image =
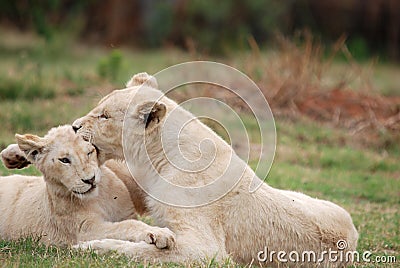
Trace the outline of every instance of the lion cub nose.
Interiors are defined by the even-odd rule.
[[[73,125],[72,127],[75,133],[77,133],[77,131],[81,128],[83,127],[79,125],[80,126]]]
[[[75,133],[80,129],[82,128],[82,124],[80,118],[76,119],[72,124],[72,127],[75,132]]]
[[[86,180],[82,179],[82,180],[84,183],[93,185],[93,184],[95,180],[95,176],[94,176],[91,178]]]

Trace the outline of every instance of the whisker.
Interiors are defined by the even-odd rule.
[[[87,129],[78,131],[78,133],[84,140],[89,142],[92,143],[93,143],[94,135],[92,135],[92,131],[90,130],[85,130]]]

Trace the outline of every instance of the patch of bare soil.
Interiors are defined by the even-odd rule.
[[[303,90],[300,96],[285,96],[283,99],[276,95],[269,94],[264,89],[263,92],[271,107],[273,113],[276,118],[297,120],[300,117],[305,117],[324,125],[347,130],[349,135],[350,140],[362,145],[372,145],[380,147],[390,147],[400,139],[400,97],[387,97],[376,94],[374,95],[348,89],[335,89],[322,91],[314,90]],[[182,94],[171,94],[171,97],[180,102],[192,98],[200,96],[204,96],[217,99],[227,104],[238,112],[252,113],[246,103],[239,97],[230,92],[214,88],[216,86],[197,86],[196,91],[192,90],[187,91]],[[283,89],[279,91],[281,95],[287,89]],[[245,99],[252,96],[240,96]],[[288,90],[289,93],[295,91]]]
[[[386,97],[378,95],[374,96],[343,89],[335,89],[328,92],[313,94],[297,104],[298,110],[303,114],[315,120],[323,122],[330,122],[336,125],[350,129],[352,135],[359,132],[374,131],[398,131],[400,128],[400,97]]]

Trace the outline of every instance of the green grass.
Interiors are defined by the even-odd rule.
[[[53,89],[47,88],[38,82],[34,81],[28,84],[24,84],[19,80],[14,81],[10,79],[4,78],[0,78],[3,82],[2,86],[0,90],[0,99],[5,100],[9,99],[13,100],[20,99],[36,99],[40,98],[47,99],[51,99],[55,97],[55,93]]]
[[[0,45],[0,120],[2,124],[0,131],[0,150],[14,141],[15,133],[27,133],[44,134],[51,127],[72,122],[76,118],[88,112],[100,98],[115,88],[122,87],[132,74],[143,71],[153,73],[171,65],[194,59],[191,55],[175,50],[136,51],[121,49],[115,52],[96,47],[86,47],[72,42],[67,38],[60,37],[53,43],[46,43],[34,36],[20,35],[0,29],[1,40]],[[349,211],[360,234],[358,251],[370,250],[376,255],[394,255],[400,261],[400,236],[399,232],[400,212],[400,170],[399,165],[400,151],[398,147],[381,148],[362,146],[353,143],[346,130],[331,128],[303,119],[289,121],[279,116],[276,120],[278,138],[276,158],[266,182],[274,187],[303,192],[311,196],[335,202]],[[0,267],[110,267],[147,266],[133,262],[125,257],[114,254],[100,255],[90,252],[81,252],[54,247],[46,247],[30,239],[14,242],[0,240]],[[392,94],[396,87],[388,81],[392,76],[395,80],[400,77],[398,66],[380,66],[377,74],[383,76],[373,81],[383,86],[382,90],[383,94]],[[33,167],[19,171],[8,171],[0,164],[0,175],[19,174],[40,174]],[[217,266],[210,261],[200,265],[212,267]],[[226,62],[239,62],[239,57],[235,59],[226,59]],[[251,122],[245,122],[250,129],[256,128]],[[254,135],[253,142],[258,142],[258,135]],[[174,264],[166,264],[165,267],[174,267]],[[233,265],[228,263],[221,266]]]
[[[400,217],[399,211],[400,207],[400,170],[398,166],[399,152],[393,152],[388,155],[386,151],[372,150],[367,147],[359,148],[346,145],[338,145],[339,140],[343,142],[346,138],[346,132],[339,130],[326,128],[309,122],[291,123],[277,121],[278,141],[276,158],[270,173],[266,181],[274,187],[304,192],[311,196],[332,201],[344,207],[352,216],[355,225],[360,235],[358,247],[358,251],[362,252],[368,250],[373,252],[373,256],[384,255],[394,255],[398,261],[400,257],[400,231],[399,227]],[[308,129],[307,134],[303,132]]]
[[[16,241],[0,241],[0,263],[1,267],[39,267],[43,268],[50,267],[108,267],[112,268],[117,267],[169,267],[167,268],[180,267],[234,267],[234,265],[229,259],[221,263],[216,263],[214,259],[204,260],[200,260],[195,263],[182,264],[170,263],[161,263],[151,264],[144,262],[140,263],[122,255],[112,252],[100,255],[90,250],[76,250],[69,248],[61,248],[53,246],[46,246],[40,243],[35,238],[27,238]]]
[[[0,260],[3,267],[11,267],[15,266],[30,267],[123,267],[121,266],[127,267],[132,266],[145,267],[131,260],[126,257],[117,255],[112,253],[105,255],[98,255],[90,251],[76,251],[71,249],[54,247],[53,246],[47,247],[39,243],[35,239],[29,238],[11,242],[0,241]]]

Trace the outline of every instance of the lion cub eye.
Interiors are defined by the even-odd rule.
[[[110,118],[109,114],[105,111],[99,116],[99,120],[100,119],[106,120]]]
[[[95,150],[94,149],[90,151],[87,155],[90,157],[93,153]]]
[[[72,162],[67,158],[59,158],[59,161],[65,164],[69,164]]]

